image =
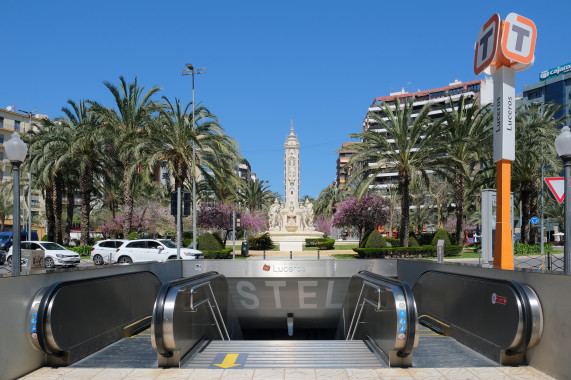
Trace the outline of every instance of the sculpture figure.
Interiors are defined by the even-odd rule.
[[[280,205],[277,199],[276,198],[274,202],[271,206],[269,210],[269,228],[272,229],[279,229],[280,227]]]

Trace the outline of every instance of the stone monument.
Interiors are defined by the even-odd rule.
[[[299,199],[300,170],[299,155],[300,146],[297,137],[294,132],[292,121],[290,132],[285,143],[284,171],[285,181],[285,203],[278,203],[277,198],[269,210],[269,232],[271,237],[274,242],[279,243],[280,251],[301,251],[306,238],[318,238],[323,237],[323,233],[316,231],[313,222],[314,217],[312,204],[307,200],[304,204],[300,204]]]

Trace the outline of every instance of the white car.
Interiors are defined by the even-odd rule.
[[[118,248],[124,243],[128,241],[124,239],[112,239],[108,240],[97,241],[91,250],[91,258],[94,264],[97,265],[108,264],[111,260],[111,263],[117,262],[117,257],[115,254]]]
[[[51,268],[63,266],[77,266],[80,262],[80,256],[78,253],[71,251],[56,243],[44,241],[23,241],[21,244],[21,250],[43,250],[45,255],[44,262],[44,266],[47,268]],[[13,247],[10,247],[6,260],[9,266],[12,264],[12,255]]]
[[[172,260],[177,258],[177,251],[176,244],[170,240],[162,239],[138,239],[124,242],[115,252],[113,260],[119,263],[126,263],[152,261],[156,261],[163,262],[167,260]],[[188,248],[181,247],[180,251],[181,259],[187,260],[190,259],[199,259],[204,257],[201,251]]]

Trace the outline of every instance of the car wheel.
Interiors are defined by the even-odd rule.
[[[11,256],[7,258],[7,265],[11,266],[12,264],[12,256]]]
[[[55,264],[53,258],[49,257],[45,257],[44,264],[45,262],[45,268],[54,268],[55,266]]]
[[[131,258],[126,256],[122,256],[118,259],[118,263],[123,264],[129,264],[133,262]]]
[[[95,265],[100,265],[104,264],[104,261],[101,255],[97,254],[93,256],[93,261]]]
[[[169,257],[168,256],[168,260],[176,260],[177,258],[178,257],[173,255]]]

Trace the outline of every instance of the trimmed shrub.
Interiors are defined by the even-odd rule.
[[[387,246],[385,237],[378,231],[376,230],[371,232],[368,238],[364,248],[384,248]]]
[[[191,231],[183,231],[182,236],[183,240],[190,239],[192,242],[193,236],[193,232]]]
[[[127,240],[134,240],[139,239],[141,238],[139,234],[136,232],[132,232],[127,236]]]
[[[316,247],[321,250],[329,250],[334,248],[335,241],[334,239],[324,238],[317,238],[313,239],[306,239],[306,247]]]
[[[66,248],[77,253],[81,256],[90,256],[90,254],[92,247],[91,245],[86,245],[82,246],[71,246]]]
[[[389,238],[385,238],[386,242],[390,244],[390,246],[395,247],[399,247],[400,245],[400,241],[399,239]]]
[[[514,243],[514,255],[541,255],[541,245],[539,244],[533,245],[521,243]],[[544,253],[552,253],[554,249],[548,244],[544,244]]]
[[[42,241],[48,241],[48,235],[47,234],[43,236],[41,240]]]
[[[432,244],[430,245],[437,246],[438,240],[444,240],[444,245],[446,246],[450,245],[450,238],[448,232],[442,229],[439,229],[435,234],[432,240]]]
[[[418,240],[417,240],[415,235],[414,234],[410,234],[412,235],[409,235],[409,247],[418,247],[420,246]]]
[[[225,248],[224,247],[224,242],[219,232],[214,232],[213,235],[219,242],[221,247]]]
[[[224,248],[226,249],[216,250],[205,250],[201,252],[204,254],[204,259],[231,259],[233,255],[230,255],[232,248]]]
[[[420,245],[431,245],[433,239],[435,234],[434,232],[425,232],[418,234],[416,237],[419,244]]]
[[[208,233],[204,233],[198,237],[197,244],[197,248],[202,251],[218,251],[222,250],[222,246],[219,242],[212,234]]]
[[[399,247],[377,248],[355,248],[354,251],[358,253],[359,258],[408,258],[431,257],[436,257],[437,253],[437,246],[425,245],[424,246],[414,247]],[[447,257],[458,256],[462,253],[463,246],[454,246],[450,245],[444,247],[444,256]]]
[[[192,238],[185,238],[182,243],[184,247],[189,247],[191,246],[193,241]]]
[[[256,250],[269,250],[273,248],[274,248],[274,244],[269,234],[267,232],[261,235],[248,237],[248,239],[249,249]]]
[[[359,248],[364,248],[367,242],[370,235],[373,231],[371,230],[367,230],[369,231],[365,231],[359,243]]]

